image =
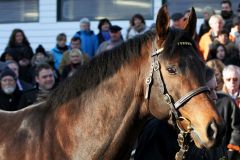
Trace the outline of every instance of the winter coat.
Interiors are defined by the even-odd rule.
[[[94,33],[93,31],[87,31],[89,32],[84,31],[80,31],[78,32],[73,36],[75,37],[79,37],[81,40],[81,48],[83,51],[83,52],[87,54],[90,59],[94,56],[98,48],[98,41],[97,37]]]
[[[31,59],[33,56],[33,51],[31,47],[30,46],[26,46],[22,44],[18,44],[20,45],[17,45],[13,47],[7,47],[4,52],[4,54],[8,53],[12,56],[15,61],[18,61],[23,58],[27,58],[27,59],[31,60]]]
[[[22,92],[17,88],[15,90],[13,93],[13,94],[8,95],[3,92],[1,88],[0,89],[0,109],[8,111],[16,111],[18,108],[21,96],[22,96]]]
[[[231,144],[238,146],[240,146],[240,111],[238,107],[236,105],[233,99],[228,95],[224,93],[220,92],[221,93],[217,93],[218,98],[216,106],[218,111],[223,118],[225,122],[226,126],[226,130],[225,134],[226,138],[226,145]]]
[[[57,69],[58,71],[59,67],[59,66],[61,62],[63,55],[63,53],[64,51],[58,49],[57,45],[56,47],[51,50],[51,52],[53,56],[54,61],[54,65],[55,69]]]

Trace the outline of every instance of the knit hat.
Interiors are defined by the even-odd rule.
[[[42,45],[41,44],[39,45],[38,46],[36,49],[35,53],[39,53],[40,52],[44,54],[45,56],[46,54],[46,52]]]
[[[12,76],[16,81],[16,75],[11,69],[7,68],[5,69],[4,69],[0,75],[0,79],[1,81],[3,77],[4,78],[6,76]]]
[[[86,24],[90,24],[90,20],[87,18],[83,18],[80,20],[80,24],[85,23]]]

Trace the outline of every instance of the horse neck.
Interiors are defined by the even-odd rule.
[[[87,91],[78,98],[64,106],[62,106],[58,113],[63,119],[59,121],[66,127],[63,133],[70,132],[71,135],[75,135],[70,138],[77,139],[81,142],[76,142],[77,150],[82,151],[89,147],[90,148],[99,148],[91,151],[95,157],[103,157],[107,159],[113,159],[117,157],[121,157],[130,151],[131,151],[131,147],[134,143],[138,132],[143,124],[141,119],[139,117],[140,109],[144,103],[142,82],[144,79],[140,77],[142,74],[142,67],[146,65],[141,62],[147,63],[140,58],[139,57],[135,62],[125,65],[115,74],[110,78],[104,81],[98,86],[95,89]],[[83,139],[89,139],[85,143]]]
[[[144,102],[143,98],[142,89],[143,88],[142,83],[143,78],[141,77],[142,73],[143,59],[139,59],[128,65],[121,68],[119,72],[110,79],[105,82],[101,85],[96,93],[99,98],[99,108],[103,114],[102,115],[105,125],[109,127],[106,131],[109,135],[105,137],[106,142],[103,142],[109,144],[104,149],[99,151],[99,155],[104,155],[104,159],[117,159],[115,158],[123,159],[129,154],[136,139],[138,133],[141,127],[143,120],[139,119],[140,108],[141,108]]]

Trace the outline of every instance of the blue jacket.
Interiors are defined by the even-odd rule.
[[[53,56],[54,61],[54,65],[55,69],[57,69],[58,71],[59,67],[59,66],[61,62],[63,54],[63,52],[61,51],[56,47],[52,49],[51,52]]]
[[[77,32],[74,36],[75,37],[80,37],[81,41],[81,48],[85,54],[86,53],[89,56],[90,60],[94,56],[98,48],[98,41],[97,37],[94,33],[93,31],[85,32],[87,31],[81,31]]]

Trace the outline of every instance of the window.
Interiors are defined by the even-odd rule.
[[[0,13],[1,17],[0,19],[0,23],[8,23],[25,22],[37,22],[39,19],[39,0],[0,0]]]
[[[168,7],[170,11],[170,15],[171,14],[175,12],[182,12],[182,13],[187,10],[191,8],[192,7],[194,7],[197,14],[198,18],[202,18],[203,16],[203,8],[207,6],[209,6],[213,8],[217,14],[219,14],[221,10],[221,1],[217,0],[186,0],[182,1],[178,0],[162,0],[168,4]],[[232,8],[235,13],[237,13],[236,12],[238,5],[239,2],[235,0],[233,0],[231,1],[232,5]]]
[[[153,19],[153,5],[152,0],[98,0],[59,0],[58,3],[58,21],[79,21],[81,18],[86,17],[90,19],[91,20],[98,20],[102,18],[107,18],[110,20],[123,20],[130,19],[133,14],[139,13],[143,15],[145,19]]]

